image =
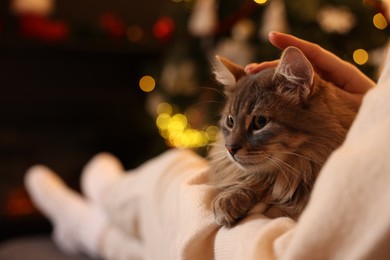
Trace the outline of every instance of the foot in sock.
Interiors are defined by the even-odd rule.
[[[92,158],[90,162],[86,165],[83,171],[81,178],[81,188],[84,195],[95,205],[102,207],[107,190],[124,174],[124,169],[122,165],[118,159],[112,155],[108,153],[101,153]]]
[[[25,179],[25,185],[33,201],[40,211],[52,222],[54,230],[53,237],[56,243],[61,249],[70,254],[74,254],[83,252],[93,257],[99,256],[100,243],[105,230],[107,227],[107,222],[104,215],[99,208],[86,200],[79,194],[67,187],[62,180],[49,169],[43,166],[33,166],[27,173]]]

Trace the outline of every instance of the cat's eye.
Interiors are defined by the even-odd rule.
[[[228,115],[226,119],[226,123],[227,127],[232,128],[234,125],[234,118],[230,115]]]
[[[254,130],[259,130],[263,128],[268,122],[267,118],[263,116],[257,116],[253,117],[253,119],[252,126]]]

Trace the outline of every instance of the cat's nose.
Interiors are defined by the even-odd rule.
[[[233,156],[234,156],[241,147],[240,145],[236,144],[225,144],[225,146],[229,153]]]

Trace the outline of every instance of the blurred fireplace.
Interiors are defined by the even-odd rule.
[[[47,46],[26,44],[22,42],[2,44],[0,40],[0,162],[1,170],[0,193],[0,240],[20,234],[47,230],[49,226],[30,206],[23,188],[23,176],[28,167],[38,163],[47,165],[60,174],[68,184],[77,189],[79,176],[83,166],[94,154],[103,151],[108,151],[119,157],[127,168],[133,168],[145,160],[161,152],[165,147],[158,134],[152,117],[145,112],[145,94],[138,88],[138,80],[147,69],[148,64],[158,61],[160,56],[158,51],[141,52],[102,50],[92,50],[62,46]]]

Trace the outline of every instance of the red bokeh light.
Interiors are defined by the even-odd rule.
[[[25,14],[20,16],[20,29],[21,33],[24,37],[31,38],[35,38],[46,41],[60,41],[64,40],[68,38],[69,32],[69,26],[62,21],[52,21],[45,17],[39,15],[31,14]]]
[[[25,189],[20,187],[19,187],[10,191],[7,197],[6,196],[5,207],[5,213],[6,217],[12,218],[27,215],[33,214],[37,212]]]
[[[101,14],[99,18],[100,27],[104,30],[112,37],[117,38],[122,37],[124,36],[126,32],[126,28],[125,24],[119,17],[114,14],[110,12],[106,12],[102,14]]]
[[[172,35],[174,31],[175,25],[173,19],[170,17],[162,17],[158,20],[157,20],[153,27],[153,33],[156,38],[162,41],[164,41],[169,40]]]

